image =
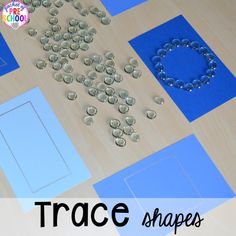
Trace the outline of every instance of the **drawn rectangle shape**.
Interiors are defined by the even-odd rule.
[[[42,188],[69,175],[70,171],[58,150],[54,142],[47,131],[35,110],[30,102],[28,102],[0,116],[0,132],[9,150],[23,174],[32,192],[37,192]],[[22,146],[27,147],[22,149]],[[23,115],[27,113],[27,116]],[[17,123],[16,121],[17,116]]]
[[[90,178],[90,174],[77,152],[49,106],[39,88],[35,88],[1,105],[0,106],[0,151],[2,155],[0,157],[0,165],[12,188],[17,198],[31,198],[33,202],[36,198],[42,198],[49,199],[54,198],[73,187],[85,181]],[[31,205],[22,201],[23,208],[30,209]]]

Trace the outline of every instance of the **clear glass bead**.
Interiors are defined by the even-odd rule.
[[[91,126],[94,122],[94,118],[91,116],[85,116],[83,120],[84,124],[88,126]]]
[[[52,64],[52,68],[57,71],[61,69],[62,67],[62,66],[59,62],[55,62]]]
[[[39,69],[44,69],[47,65],[46,61],[41,59],[38,59],[36,62],[36,67]]]
[[[95,70],[100,73],[105,72],[103,71],[107,68],[103,65],[105,64],[98,64],[95,66]]]
[[[204,84],[209,84],[210,82],[210,78],[208,76],[204,75],[200,77],[200,81]]]
[[[175,81],[173,78],[168,78],[164,80],[166,81],[165,82],[167,85],[172,87],[174,85]]]
[[[156,55],[152,57],[151,60],[153,64],[156,64],[162,61],[160,60],[163,59],[159,56],[156,56]]]
[[[129,106],[128,106],[125,104],[120,104],[118,107],[118,111],[122,114],[126,114],[129,110]]]
[[[107,87],[105,90],[105,93],[109,96],[113,96],[115,93],[115,89],[111,87]]]
[[[93,81],[91,79],[87,78],[86,78],[83,83],[85,87],[92,87],[93,85]]]
[[[175,47],[180,47],[181,43],[182,42],[178,39],[173,39],[172,41],[172,45]]]
[[[36,36],[37,34],[37,30],[33,28],[29,28],[28,30],[28,34],[32,37]]]
[[[157,115],[157,113],[153,110],[147,110],[146,113],[147,118],[151,119],[155,119]]]
[[[73,81],[73,76],[69,74],[64,74],[63,77],[63,81],[67,84],[71,84]]]
[[[136,99],[132,97],[129,97],[129,96],[125,98],[125,101],[127,105],[131,106],[135,105],[136,101]]]
[[[174,87],[182,89],[183,88],[185,84],[184,81],[180,80],[176,80],[174,83]]]
[[[101,23],[104,25],[109,25],[111,23],[111,19],[107,16],[105,16],[101,18]]]
[[[107,85],[112,85],[114,82],[114,78],[112,77],[105,77],[104,79],[104,83]]]
[[[118,93],[119,97],[123,99],[127,98],[129,96],[129,92],[128,91],[124,89],[120,89]]]
[[[196,88],[201,88],[202,82],[200,80],[196,79],[192,81],[193,87]]]
[[[136,119],[132,116],[126,116],[125,119],[126,124],[130,126],[134,126],[132,125],[136,124]]]
[[[206,71],[206,75],[211,78],[215,77],[215,70],[213,69],[209,69]]]
[[[140,135],[137,133],[132,133],[130,137],[133,142],[139,142],[140,140]]]
[[[108,97],[107,94],[103,93],[105,92],[101,92],[97,95],[97,99],[101,102],[107,102],[108,101]]]
[[[126,145],[126,140],[123,138],[116,138],[115,141],[116,145],[120,147],[125,147]]]
[[[117,103],[118,103],[118,97],[114,95],[113,96],[109,96],[108,98],[108,102],[113,105]]]
[[[50,8],[49,9],[49,13],[51,16],[55,16],[59,14],[59,12],[57,8],[53,7],[52,7]]]
[[[91,87],[89,88],[88,89],[88,93],[89,95],[94,97],[98,95],[98,90],[96,88],[92,87]]]
[[[88,106],[86,110],[86,113],[91,116],[95,116],[97,113],[97,108],[94,106]]]
[[[120,128],[121,122],[117,119],[111,119],[109,123],[110,127],[114,129],[117,129],[119,126]]]
[[[58,59],[58,55],[54,53],[50,53],[52,54],[49,54],[48,59],[50,62],[56,62]]]
[[[121,128],[117,128],[112,130],[112,135],[117,138],[119,138],[123,136],[123,130],[119,129]]]
[[[69,100],[73,101],[77,99],[77,93],[73,91],[68,91],[67,94],[68,101]]]
[[[124,67],[124,71],[129,74],[130,74],[134,71],[134,67],[130,64],[126,64]]]
[[[167,51],[172,51],[172,50],[174,46],[170,43],[165,43],[163,47],[163,49],[165,49]]]
[[[114,60],[115,56],[114,53],[113,53],[110,51],[109,51],[104,54],[106,58],[110,60]]]
[[[127,135],[132,135],[130,134],[134,133],[134,130],[132,126],[124,126],[123,129],[123,133]]]
[[[56,25],[58,22],[58,18],[56,17],[50,17],[49,20],[49,24],[52,25]]]
[[[167,52],[165,49],[158,49],[157,54],[159,56],[162,58],[166,56]]]
[[[56,72],[54,75],[54,79],[58,82],[62,82],[63,80],[63,76],[60,72]]]
[[[134,69],[134,71],[132,73],[132,77],[135,79],[137,79],[141,77],[142,75],[142,71],[138,70],[139,69]]]
[[[159,96],[155,96],[154,98],[154,102],[158,104],[159,105],[163,105],[164,103],[164,98],[163,98]]]
[[[184,90],[189,91],[187,92],[191,92],[192,91],[194,87],[192,83],[186,83],[184,86]]]
[[[64,64],[63,66],[63,70],[67,73],[72,73],[73,71],[73,67],[69,64]]]
[[[84,83],[84,82],[86,78],[84,75],[80,74],[76,74],[75,78],[78,83]]]
[[[208,65],[209,69],[214,70],[216,70],[217,66],[217,63],[213,60],[211,61],[210,61]]]
[[[184,47],[189,47],[190,45],[190,40],[188,39],[182,39],[181,41],[181,45]]]

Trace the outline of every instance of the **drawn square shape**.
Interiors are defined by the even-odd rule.
[[[90,174],[59,122],[49,106],[39,88],[35,88],[1,105],[0,106],[0,150],[2,154],[0,158],[0,164],[17,198],[21,199],[28,198],[33,200],[27,202],[21,201],[23,208],[28,209],[32,209],[32,203],[38,198],[50,199],[58,196],[64,192],[85,181],[90,178]]]
[[[151,59],[156,54],[158,49],[162,48],[164,44],[174,39],[187,39],[199,42],[201,46],[206,47],[215,57],[217,65],[215,78],[212,78],[209,85],[204,85],[199,89],[195,89],[191,92],[169,86],[163,81],[158,80],[158,81],[170,96],[188,120],[191,122],[197,119],[223,104],[236,96],[236,78],[227,68],[216,54],[215,54],[201,37],[187,21],[182,15],[180,15],[157,27],[149,31],[144,33],[129,41],[130,44],[152,73],[157,79],[157,72]],[[189,48],[179,47],[168,53],[161,61],[164,66],[167,77],[183,80],[187,83],[199,78],[206,73],[206,69],[208,68],[207,60],[201,55],[195,51]]]
[[[2,76],[19,68],[19,66],[15,58],[7,44],[1,33],[0,34],[0,69],[0,76]]]
[[[117,229],[121,236],[135,235],[140,236],[144,235],[151,236],[161,236],[166,235],[175,229],[172,227],[155,227],[147,228],[142,226],[145,212],[149,212],[151,218],[156,207],[160,210],[163,218],[171,212],[173,215],[181,213],[185,215],[190,212],[193,216],[197,212],[201,215],[218,206],[231,198],[235,197],[235,194],[225,180],[197,139],[194,135],[191,135],[161,150],[115,174],[95,184],[94,187],[98,195],[106,205],[110,207],[119,202],[125,203],[129,208],[129,223],[126,227]],[[159,220],[156,221],[158,226]]]
[[[122,13],[123,12],[128,10],[134,7],[147,1],[147,0],[113,0],[101,0],[101,1],[106,8],[108,12],[109,12],[111,16],[114,16]]]
[[[235,195],[225,180],[197,139],[194,135],[191,135],[177,142],[133,165],[94,185],[95,188],[98,194],[101,198],[155,198],[230,198]]]

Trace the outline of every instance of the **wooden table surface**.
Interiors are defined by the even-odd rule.
[[[94,98],[89,96],[83,86],[77,83],[68,85],[56,82],[53,78],[53,70],[49,66],[44,70],[39,70],[33,65],[38,58],[45,58],[45,53],[42,49],[38,40],[30,37],[27,33],[28,25],[16,31],[12,30],[1,23],[0,29],[20,65],[20,69],[3,76],[0,80],[0,104],[32,88],[39,86],[46,98],[92,175],[91,179],[65,193],[61,197],[97,197],[92,185],[97,182],[161,149],[166,147],[191,134],[195,134],[218,168],[234,191],[236,190],[236,99],[233,99],[193,122],[189,123],[182,113],[164,90],[128,43],[129,40],[181,14],[187,19],[206,42],[231,71],[235,76],[236,72],[236,0],[149,0],[149,1],[119,15],[112,18],[112,24],[108,26],[101,25],[96,17],[90,16],[83,18],[96,28],[98,32],[89,51],[80,53],[81,57],[93,53],[103,53],[108,50],[114,51],[116,58],[116,63],[125,79],[117,88],[125,88],[129,90],[130,94],[136,98],[137,104],[131,108],[130,114],[134,115],[138,121],[134,128],[141,136],[141,140],[138,144],[128,141],[126,148],[120,148],[115,145],[107,122],[108,118],[123,118],[112,105],[101,103]],[[135,80],[122,72],[122,66],[129,57],[136,57],[140,62],[140,66],[144,76],[139,80]],[[32,15],[30,25],[43,32],[48,26],[48,15],[47,10],[41,8]],[[86,105],[94,105],[99,109],[94,125],[90,127],[85,126],[82,121],[85,114]],[[70,4],[66,4],[60,14],[59,20],[62,27],[66,21],[69,17],[81,18],[76,11]],[[0,195],[4,197],[15,196],[3,174],[0,171]],[[143,112],[147,108],[152,108],[158,111],[158,118],[152,121],[147,120]],[[89,69],[79,59],[73,62],[75,72],[84,73]],[[65,94],[69,90],[75,90],[78,94],[78,100],[71,102],[66,99]],[[165,104],[161,106],[156,105],[152,99],[154,95],[162,95],[165,99]],[[92,4],[104,9],[99,0],[80,0],[86,7]]]

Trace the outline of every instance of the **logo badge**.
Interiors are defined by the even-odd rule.
[[[5,24],[10,27],[16,30],[28,22],[29,18],[29,12],[28,7],[24,4],[18,1],[12,1],[12,2],[5,4],[2,10],[2,19]]]

